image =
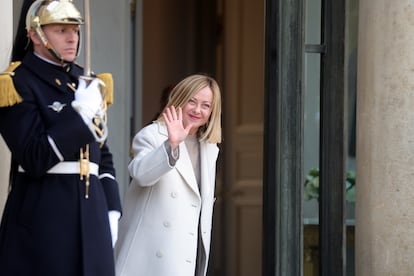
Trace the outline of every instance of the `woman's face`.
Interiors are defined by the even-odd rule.
[[[185,128],[189,124],[193,125],[190,131],[191,136],[192,135],[196,134],[199,128],[207,123],[211,114],[212,109],[213,93],[211,89],[207,86],[194,95],[182,108],[183,114],[183,122]]]

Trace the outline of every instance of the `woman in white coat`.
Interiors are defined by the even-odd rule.
[[[209,257],[211,234],[217,158],[219,150],[217,144],[221,142],[221,97],[220,90],[215,80],[208,76],[199,74],[189,76],[176,85],[171,92],[169,100],[163,112],[158,119],[138,132],[133,141],[134,157],[128,167],[132,179],[124,201],[123,216],[120,221],[118,241],[116,245],[116,270],[118,276],[202,276],[206,275]]]

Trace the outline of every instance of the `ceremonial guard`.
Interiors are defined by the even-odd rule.
[[[80,48],[80,27],[85,21],[71,0],[51,1],[24,1],[18,32],[16,36],[11,66],[0,74],[0,132],[11,152],[10,190],[0,225],[0,274],[8,276],[114,276],[113,246],[117,238],[118,221],[121,211],[120,199],[111,152],[106,143],[107,132],[105,115],[106,105],[112,102],[112,78],[110,74],[85,75],[84,69],[74,63]],[[23,46],[18,44],[24,40]]]

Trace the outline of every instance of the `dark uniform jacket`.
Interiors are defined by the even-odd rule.
[[[122,211],[111,153],[106,144],[96,143],[91,131],[71,105],[74,98],[74,91],[68,86],[77,84],[77,78],[82,72],[81,68],[73,64],[65,69],[42,60],[29,52],[15,71],[12,77],[14,86],[23,101],[12,106],[0,108],[0,132],[9,148],[12,156],[11,185],[11,191],[7,200],[0,227],[0,274],[9,276],[80,276],[84,275],[109,276],[114,275],[113,253],[108,215],[109,210]],[[61,161],[79,161],[80,148],[84,148],[87,143],[90,148],[90,161],[99,165],[99,176],[90,175],[89,199],[85,199],[85,177],[82,181],[79,174],[52,174],[46,172]]]

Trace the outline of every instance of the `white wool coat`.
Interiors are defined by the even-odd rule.
[[[199,225],[203,247],[202,259],[200,268],[196,275],[201,276],[206,275],[209,256],[212,224],[216,170],[216,163],[219,150],[216,144],[200,142],[201,194],[197,183],[192,164],[184,142],[179,145],[179,158],[174,167],[170,166],[167,153],[163,144],[168,138],[166,126],[161,123],[154,122],[137,133],[133,141],[134,157],[128,167],[132,179],[124,200],[123,215],[120,221],[119,236],[115,249],[116,263],[116,272],[118,276],[194,276],[196,262]]]

